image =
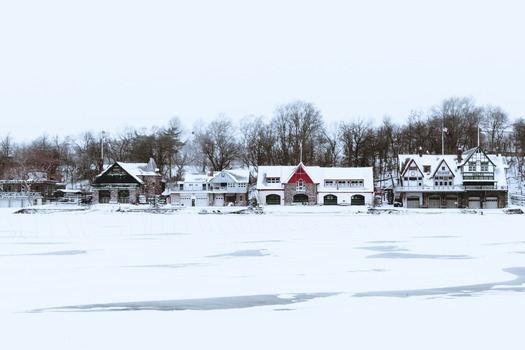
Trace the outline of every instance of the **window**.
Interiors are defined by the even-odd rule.
[[[276,177],[269,177],[266,179],[267,183],[280,183],[280,178]]]
[[[488,162],[482,162],[481,165],[481,171],[489,171],[489,166]]]
[[[363,187],[364,185],[364,180],[358,179],[360,180],[351,180],[351,187]]]
[[[468,170],[471,171],[476,171],[476,162],[469,162],[468,165]]]
[[[296,191],[301,192],[307,191],[306,190],[306,184],[303,179],[299,179],[296,184]]]
[[[424,165],[423,167],[423,171],[429,173],[431,170],[431,166],[429,165]]]
[[[325,180],[325,187],[335,187],[337,186],[337,182],[334,180]]]

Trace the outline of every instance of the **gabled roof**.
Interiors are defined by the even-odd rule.
[[[113,169],[117,165],[125,171],[129,175],[139,184],[144,184],[140,176],[161,176],[156,170],[156,164],[152,158],[148,163],[134,163],[116,162],[107,168],[101,173],[97,177],[95,180],[95,184],[99,178],[101,178]]]
[[[245,169],[235,169],[231,170],[223,170],[218,173],[209,180],[212,183],[217,183],[224,182],[223,178],[226,177],[231,181],[229,182],[242,183],[248,183],[249,181],[249,170]]]
[[[301,162],[296,166],[290,174],[285,180],[284,182],[287,183],[294,182],[298,180],[298,178],[306,178],[302,180],[304,180],[309,183],[320,183],[313,180],[309,173],[306,169],[303,163]]]
[[[442,164],[444,164],[448,169],[451,173],[453,177],[455,177],[453,169],[448,165],[445,159],[442,159],[437,165],[431,176],[431,177],[435,177],[437,172],[440,170]]]
[[[461,164],[460,162],[460,166],[464,165],[474,154],[478,153],[478,151],[482,153],[492,164],[492,165],[496,166],[496,165],[493,161],[486,153],[481,147],[475,147],[463,152],[462,159],[463,157]]]
[[[456,154],[437,155],[425,154],[420,155],[416,154],[402,154],[398,155],[400,167],[402,167],[404,162],[408,165],[412,160],[416,163],[420,169],[426,166],[430,166],[431,172],[423,173],[423,186],[433,186],[434,176],[442,164],[446,163],[454,177],[454,184],[463,184],[463,176],[460,167],[466,163],[478,149],[485,154],[487,158],[494,166],[494,178],[498,185],[499,186],[506,186],[507,182],[506,177],[506,170],[508,167],[505,157],[493,154],[487,155],[479,146],[466,151],[461,154],[461,162],[458,164],[458,155]],[[406,173],[406,168],[400,168],[401,177]]]
[[[296,166],[259,166],[257,177],[257,190],[283,190],[282,184],[287,183],[296,171],[299,165],[303,166],[305,171],[310,177],[313,183],[318,184],[319,191],[323,189],[325,184],[324,180],[351,180],[362,179],[367,187],[373,190],[373,169],[370,167],[351,168],[347,167],[329,167],[307,166],[301,163]],[[267,178],[276,178],[280,179],[280,183],[267,182]]]
[[[421,175],[423,175],[423,172],[420,167],[418,163],[412,158],[406,165],[401,175],[404,176],[406,174],[410,167],[410,164],[414,164],[418,170]]]
[[[186,173],[184,176],[184,180],[183,181],[179,181],[179,183],[207,183],[210,179],[211,178],[209,175],[205,174],[190,174]]]

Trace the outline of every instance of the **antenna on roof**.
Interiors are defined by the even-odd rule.
[[[303,148],[302,150],[303,145],[302,147],[302,141],[300,144],[300,163],[302,163],[302,154]]]

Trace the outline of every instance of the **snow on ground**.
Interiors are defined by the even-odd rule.
[[[525,215],[507,215],[501,210],[469,211],[435,211],[385,210],[378,214],[369,214],[365,208],[347,207],[267,207],[264,215],[200,215],[189,208],[173,213],[161,214],[118,212],[116,207],[100,205],[84,212],[58,212],[43,214],[13,214],[13,209],[0,209],[0,322],[2,329],[0,348],[5,349],[300,349],[455,349],[522,348],[520,305],[525,301],[525,235],[523,229]]]

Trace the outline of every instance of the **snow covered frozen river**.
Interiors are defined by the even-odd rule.
[[[525,293],[525,215],[507,215],[499,210],[465,214],[458,211],[440,212],[420,212],[400,211],[396,214],[373,215],[344,208],[268,212],[263,215],[202,215],[189,211],[168,214],[120,213],[95,208],[86,212],[35,214],[14,214],[12,209],[0,209],[0,321],[2,325],[1,349],[317,349],[457,349],[522,348],[521,322]]]

